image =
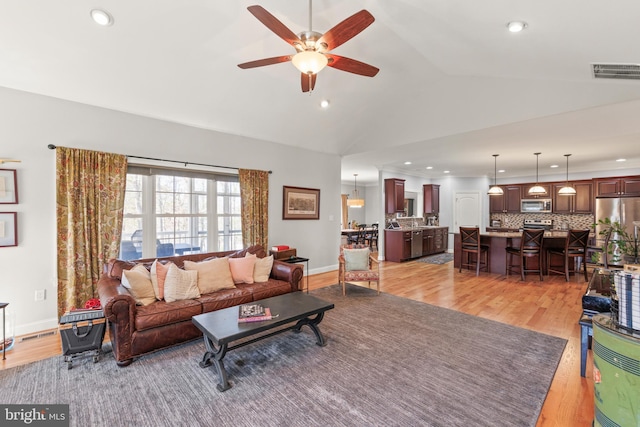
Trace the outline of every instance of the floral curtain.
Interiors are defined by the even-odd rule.
[[[267,250],[268,246],[268,219],[269,173],[266,171],[239,169],[240,193],[242,206],[241,210],[243,246],[248,247],[252,245],[260,245]]]
[[[122,155],[61,147],[56,147],[56,154],[57,249],[58,289],[58,311],[59,317],[70,309],[83,307],[88,299],[97,297],[96,286],[104,265],[109,259],[117,256],[121,234],[127,167],[127,157]]]

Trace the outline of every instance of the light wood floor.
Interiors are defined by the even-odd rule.
[[[502,275],[482,273],[477,278],[472,271],[459,272],[453,269],[453,264],[434,265],[412,261],[403,263],[381,262],[381,291],[528,329],[567,339],[568,342],[552,383],[538,422],[537,426],[592,426],[594,408],[591,353],[588,357],[587,378],[582,378],[579,373],[580,353],[580,329],[578,323],[581,312],[581,297],[587,286],[583,276],[571,277],[571,281],[566,283],[563,276],[546,276],[543,282],[539,282],[536,276],[529,277],[526,282],[521,282],[518,275],[507,277]],[[14,348],[7,353],[7,359],[0,364],[2,369],[23,364],[61,354],[60,335],[56,335],[20,342],[19,337]],[[310,276],[310,289],[315,289],[337,283],[337,271]]]

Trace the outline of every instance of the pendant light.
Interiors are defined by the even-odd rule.
[[[494,160],[494,184],[488,191],[488,195],[492,196],[497,195],[503,195],[503,190],[501,187],[497,186],[497,158],[500,154],[493,154]]]
[[[576,190],[568,184],[568,168],[569,158],[572,154],[565,154],[566,160],[566,181],[565,186],[561,188],[558,192],[559,195],[564,195],[568,196],[576,194]]]
[[[358,191],[357,188],[357,175],[359,174],[354,174],[354,185],[353,198],[348,198],[347,201],[347,206],[349,207],[356,208],[360,208],[364,207],[364,199],[360,199]]]
[[[535,156],[536,154],[536,184],[528,190],[528,194],[533,195],[543,195],[547,193],[545,189],[541,186],[539,185],[538,180],[538,157],[541,153],[539,151],[538,153],[534,153]]]

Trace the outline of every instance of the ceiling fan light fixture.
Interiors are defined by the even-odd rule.
[[[322,70],[328,63],[327,57],[321,53],[314,51],[304,51],[296,53],[293,57],[292,60],[293,65],[301,72],[305,74],[315,74]]]

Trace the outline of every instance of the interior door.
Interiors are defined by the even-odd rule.
[[[460,226],[480,227],[481,223],[480,192],[465,192],[463,191],[455,193],[454,204],[454,232],[458,234]]]

